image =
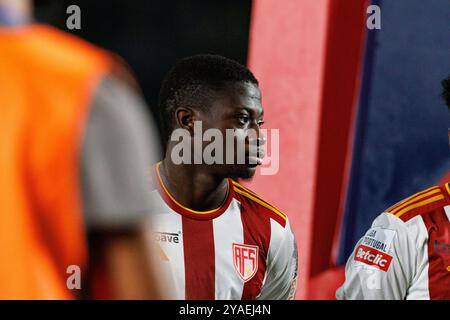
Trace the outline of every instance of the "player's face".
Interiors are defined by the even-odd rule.
[[[214,101],[209,112],[202,115],[202,122],[203,130],[214,128],[221,130],[224,141],[224,165],[214,165],[211,169],[226,177],[247,179],[252,177],[255,173],[257,165],[261,164],[264,156],[264,152],[261,146],[265,143],[265,139],[260,130],[263,123],[263,108],[261,102],[261,93],[257,85],[247,82],[241,82],[239,83],[230,83]],[[238,164],[238,156],[239,148],[235,147],[238,141],[245,141],[245,163]],[[226,144],[226,129],[233,129],[236,137],[234,140],[234,148]],[[232,153],[234,159],[233,164],[227,164],[225,160],[232,156],[228,153]],[[257,153],[249,153],[250,146],[257,149]]]

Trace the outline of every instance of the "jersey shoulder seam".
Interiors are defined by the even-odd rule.
[[[234,191],[235,192],[247,198],[253,202],[269,210],[273,214],[272,218],[284,227],[287,220],[287,216],[282,212],[278,209],[263,199],[258,195],[249,189],[243,186],[236,181],[232,180]]]

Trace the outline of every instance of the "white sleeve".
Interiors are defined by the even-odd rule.
[[[279,300],[294,299],[297,286],[298,260],[297,246],[296,241],[288,220],[286,222],[285,228],[271,219],[271,236],[269,250],[267,260],[267,266],[266,273],[261,292],[257,299],[262,300]]]
[[[87,120],[81,155],[81,184],[84,216],[86,225],[89,229],[118,228],[133,228],[144,220],[151,211],[151,203],[147,193],[151,191],[148,180],[148,169],[159,157],[159,141],[156,127],[151,118],[144,101],[139,94],[123,81],[112,76],[107,76],[101,82],[95,93]]]
[[[379,300],[401,300],[406,298],[409,290],[419,270],[417,242],[418,232],[417,228],[411,228],[404,222],[393,214],[383,213],[376,218],[371,227],[357,244],[345,267],[345,283],[337,290],[336,297],[340,300],[360,299]]]

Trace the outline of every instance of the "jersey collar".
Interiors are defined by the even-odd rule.
[[[227,194],[222,204],[217,208],[212,210],[204,211],[199,211],[193,210],[183,205],[176,200],[170,193],[167,189],[162,180],[160,173],[160,167],[161,161],[155,167],[156,178],[157,182],[157,188],[160,195],[168,206],[177,213],[189,218],[197,220],[210,220],[215,218],[219,216],[225,212],[228,208],[233,198],[233,187],[231,179],[227,179]]]

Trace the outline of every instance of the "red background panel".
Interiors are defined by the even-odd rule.
[[[257,0],[253,2],[249,55],[249,66],[260,82],[263,98],[266,127],[280,129],[280,166],[277,175],[265,176],[258,174],[249,186],[288,215],[297,238],[299,251],[299,285],[297,298],[308,298],[308,280],[333,265],[331,259],[336,227],[339,221],[346,181],[353,119],[358,90],[366,14],[366,2],[358,0],[287,0],[283,1]]]

